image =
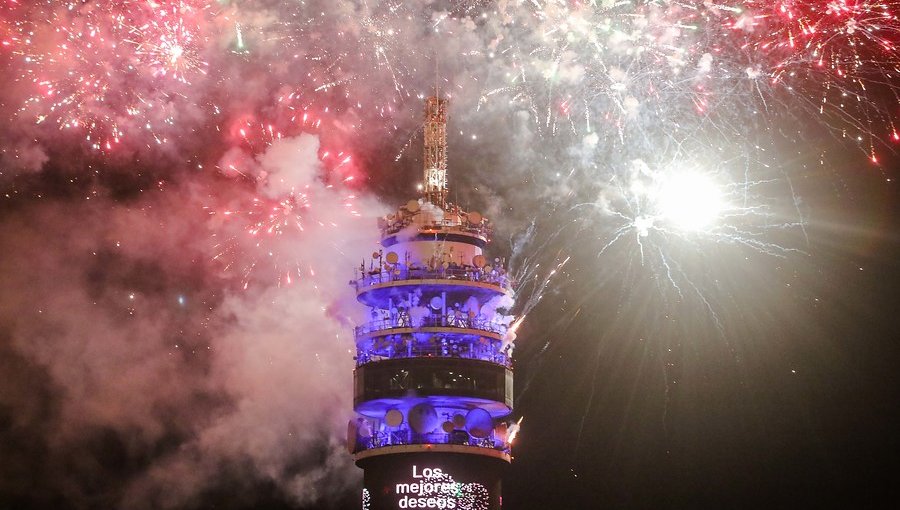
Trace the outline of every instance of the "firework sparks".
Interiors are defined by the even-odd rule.
[[[277,238],[294,234],[299,235],[304,231],[305,214],[310,205],[307,195],[302,192],[291,191],[287,196],[279,199],[269,199],[254,197],[250,200],[250,206],[245,210],[225,210],[220,213],[231,221],[240,220],[245,237],[232,236],[216,247],[217,252],[213,260],[225,262],[224,271],[231,271],[236,263],[241,265],[239,270],[243,288],[247,288],[254,271],[267,262],[279,285],[289,285],[305,274],[314,276],[314,269],[308,268],[304,271],[302,261],[284,255],[290,249],[281,249]]]
[[[278,74],[299,79],[298,90],[331,100],[339,111],[391,120],[403,100],[419,97],[421,84],[443,58],[420,42],[458,36],[451,50],[465,65],[460,80],[481,91],[480,105],[513,103],[529,111],[543,133],[615,133],[609,144],[651,144],[664,133],[727,129],[753,117],[769,127],[811,113],[827,128],[857,142],[876,163],[878,147],[900,141],[894,118],[898,97],[897,1],[768,2],[748,1],[725,5],[698,1],[645,1],[586,4],[559,1],[496,6],[479,2],[464,2],[446,12],[393,1],[330,14],[300,3],[273,14],[263,2],[244,2],[223,9],[199,0],[8,4],[3,45],[15,57],[18,82],[30,83],[34,92],[20,105],[19,116],[82,131],[94,148],[105,149],[123,138],[148,135],[158,144],[166,140],[163,129],[178,122],[177,115],[160,113],[150,125],[143,121],[151,111],[164,112],[173,99],[194,105],[217,105],[215,87],[194,87],[194,79],[209,76],[210,85],[227,79],[228,66],[210,66],[207,58],[222,48],[266,62],[269,68],[299,66],[298,71]]]
[[[18,82],[30,85],[31,92],[16,112],[19,118],[30,119],[36,124],[51,123],[63,130],[74,130],[82,133],[89,146],[95,150],[110,151],[126,137],[145,132],[159,144],[166,138],[156,130],[175,120],[164,109],[181,91],[155,78],[169,77],[179,85],[188,85],[192,75],[205,73],[200,53],[207,44],[200,32],[203,22],[204,6],[196,7],[186,0],[158,3],[133,0],[124,2],[36,2],[12,13],[2,45],[9,49],[19,74],[13,78]],[[155,124],[147,119],[159,119]]]
[[[177,81],[190,85],[191,75],[198,74],[205,75],[208,64],[202,60],[201,55],[207,44],[197,28],[202,22],[202,10],[186,2],[178,2],[174,4],[160,6],[153,3],[145,4],[149,12],[145,17],[146,21],[141,25],[128,28],[129,38],[126,42],[133,45],[135,53],[141,58],[141,63],[149,68],[154,76],[168,76]]]
[[[304,162],[314,174],[295,177],[273,174],[261,159],[275,145],[291,141],[294,137],[283,133],[272,124],[245,120],[237,122],[231,130],[236,147],[224,157],[218,168],[225,176],[235,176],[249,186],[254,193],[239,202],[243,205],[218,211],[209,207],[210,214],[224,219],[220,227],[214,230],[214,237],[223,236],[224,240],[216,245],[213,260],[222,263],[225,273],[235,271],[239,274],[245,290],[257,276],[264,281],[276,281],[279,286],[292,284],[299,278],[315,276],[315,269],[294,256],[294,243],[303,242],[305,231],[310,228],[335,228],[340,226],[332,220],[322,221],[316,213],[316,207],[338,207],[347,218],[359,217],[355,204],[356,195],[348,188],[355,176],[351,156],[345,152],[320,148],[317,141],[312,146],[306,141],[316,139],[307,133],[296,137],[310,150],[302,156],[315,160]],[[302,131],[320,127],[321,120],[303,112],[300,116],[291,116],[289,129]],[[286,183],[293,179],[312,181],[299,187]],[[333,183],[321,181],[330,177],[337,182]],[[288,190],[281,191],[282,186],[290,186]],[[236,230],[241,233],[226,234]]]
[[[598,201],[575,206],[572,211],[580,211],[586,207],[596,212],[606,226],[598,256],[603,256],[620,247],[617,253],[631,253],[639,263],[683,298],[687,290],[701,301],[719,325],[717,312],[707,294],[709,287],[691,265],[706,259],[703,253],[712,253],[710,246],[727,245],[742,247],[767,256],[784,257],[792,253],[803,253],[800,248],[775,242],[776,232],[791,232],[805,235],[805,218],[795,197],[785,203],[766,192],[767,188],[789,185],[789,177],[775,173],[758,180],[733,180],[733,161],[705,167],[698,160],[674,162],[652,166],[641,160],[634,160],[624,171],[617,172],[607,181],[598,184],[600,190]]]
[[[689,130],[692,125],[716,130],[738,125],[750,118],[759,118],[770,125],[807,113],[819,118],[822,126],[858,140],[874,162],[876,147],[894,139],[894,112],[898,103],[897,86],[892,84],[900,59],[895,42],[900,31],[895,2],[744,2],[732,5],[685,1],[673,2],[645,1],[606,3],[595,6],[557,2],[544,2],[528,13],[518,10],[504,13],[515,36],[506,47],[499,47],[489,55],[504,55],[512,62],[506,73],[511,82],[483,93],[481,105],[502,96],[526,105],[541,127],[555,133],[565,126],[576,132],[604,131],[607,125],[619,134],[610,141],[629,144],[651,143],[660,133]]]

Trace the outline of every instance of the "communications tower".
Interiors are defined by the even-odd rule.
[[[368,307],[368,321],[355,328],[354,410],[358,416],[348,426],[348,446],[358,466],[364,470],[363,509],[370,510],[421,508],[489,510],[501,508],[501,476],[511,460],[510,444],[517,425],[507,423],[513,405],[512,334],[508,329],[511,323],[512,285],[501,259],[489,259],[482,251],[490,241],[491,223],[480,214],[448,202],[446,129],[448,100],[433,96],[426,99],[424,127],[424,177],[421,195],[379,221],[382,247],[361,265],[353,282],[358,301]]]

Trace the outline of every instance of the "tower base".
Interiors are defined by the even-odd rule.
[[[387,448],[381,450],[396,450],[391,452],[369,451],[357,456],[356,464],[364,470],[363,510],[447,509],[452,510],[496,510],[501,508],[501,478],[509,462],[508,456],[499,452],[495,454],[453,452],[449,445],[410,445]]]

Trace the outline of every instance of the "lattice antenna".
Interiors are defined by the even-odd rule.
[[[448,101],[435,96],[426,98],[425,109],[424,136],[424,198],[433,204],[445,209],[447,202],[448,191],[447,178],[447,141],[446,134]]]

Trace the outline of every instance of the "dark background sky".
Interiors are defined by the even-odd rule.
[[[577,251],[582,260],[570,268],[578,282],[549,297],[522,330],[523,346],[517,362],[518,408],[526,420],[506,490],[510,508],[632,508],[889,507],[896,481],[894,458],[897,451],[898,352],[897,285],[900,280],[897,190],[876,173],[864,169],[848,172],[837,182],[825,175],[811,176],[800,185],[811,209],[808,254],[778,261],[752,254],[716,276],[729,291],[715,296],[714,306],[727,307],[721,330],[687,303],[660,304],[657,299],[628,299],[643,280],[614,273],[599,284],[590,246]],[[552,340],[549,349],[539,353],[545,339]],[[724,248],[719,257],[735,256]]]

